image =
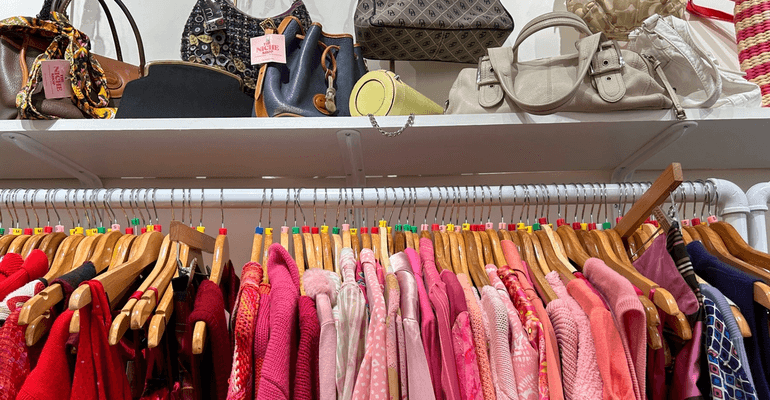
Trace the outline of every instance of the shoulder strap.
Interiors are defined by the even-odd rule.
[[[734,16],[728,13],[718,10],[706,7],[700,6],[695,4],[693,0],[688,0],[686,6],[687,11],[693,14],[701,17],[719,20],[729,22],[734,22]]]

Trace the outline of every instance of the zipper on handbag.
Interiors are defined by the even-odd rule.
[[[671,85],[662,68],[662,64],[654,56],[643,53],[640,54],[651,64],[654,71],[660,78],[672,101],[676,116],[678,120],[686,120],[686,114],[676,94],[675,89]]]

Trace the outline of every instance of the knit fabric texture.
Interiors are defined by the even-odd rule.
[[[496,399],[496,394],[492,378],[488,352],[486,336],[482,314],[477,298],[473,291],[469,277],[463,273],[459,273],[457,277],[464,292],[470,318],[479,369],[479,372],[483,395],[485,400]]]
[[[248,262],[242,269],[241,285],[238,292],[235,308],[231,316],[231,323],[234,340],[233,361],[227,396],[227,400],[250,400],[254,398],[253,360],[253,349],[255,330],[260,298],[259,285],[262,280],[263,273],[261,265],[255,262]]]
[[[194,327],[197,322],[202,321],[206,323],[207,337],[203,353],[200,357],[200,363],[192,363],[200,370],[192,372],[200,378],[201,387],[195,388],[204,398],[223,400],[227,398],[228,386],[228,379],[231,375],[233,352],[230,340],[225,312],[225,305],[220,286],[209,280],[204,280],[199,286],[195,300],[194,307],[187,320],[187,335],[186,342],[191,344],[185,348],[191,348]]]
[[[293,398],[299,400],[310,400],[319,398],[319,344],[321,327],[318,319],[316,307],[314,302],[309,296],[300,296],[298,301],[299,335],[300,333],[296,362],[295,373],[296,377],[293,383]]]
[[[0,299],[4,299],[12,292],[33,280],[43,277],[48,271],[48,261],[45,253],[35,248],[24,261],[21,267],[1,282],[0,283]]]
[[[435,394],[439,399],[442,395],[442,348],[440,342],[437,317],[432,307],[432,303],[428,295],[426,281],[421,265],[411,265],[412,269],[418,283],[418,294],[420,310],[422,339],[426,355],[429,365],[431,380]],[[428,259],[428,248],[420,245],[420,254],[423,260]]]
[[[450,270],[443,270],[440,274],[441,279],[445,283],[453,319],[452,334],[454,358],[458,375],[461,399],[483,400],[483,393],[473,333],[467,303],[465,299],[465,293],[456,275]]]
[[[364,293],[356,280],[355,272],[357,265],[352,248],[343,248],[340,252],[340,262],[343,281],[338,294],[338,313],[336,359],[336,379],[337,397],[341,400],[351,400],[357,374],[364,357],[365,343],[365,337],[368,327],[366,300]]]
[[[517,393],[520,399],[525,400],[537,400],[538,396],[538,372],[539,360],[538,353],[529,341],[527,334],[522,325],[517,311],[503,283],[497,275],[497,268],[493,265],[487,265],[486,270],[490,283],[496,290],[505,307],[508,316],[510,335],[510,349],[512,357],[512,364],[516,374]]]
[[[6,253],[0,261],[0,284],[7,278],[12,275],[16,272],[21,269],[23,262],[22,258],[19,254],[13,253]]]
[[[38,280],[34,280],[17,289],[8,295],[0,304],[0,322],[7,320],[13,310],[20,307],[19,303],[23,304],[25,302],[35,294],[35,289],[40,281]]]
[[[576,390],[578,385],[578,367],[577,362],[579,358],[578,344],[579,336],[577,324],[571,314],[570,308],[563,299],[555,299],[547,304],[546,308],[553,326],[559,346],[562,364],[562,374],[565,399],[572,400],[579,394]]]
[[[441,279],[435,265],[434,252],[432,242],[426,238],[421,238],[420,243],[420,251],[423,261],[422,267],[429,298],[435,312],[438,330],[441,360],[441,386],[444,398],[448,400],[460,399],[460,392],[457,370],[454,355],[452,335],[452,325],[453,321],[450,317],[450,306],[445,283]],[[413,263],[418,262],[417,253],[412,249],[407,249],[406,251]]]
[[[558,297],[558,301],[566,306],[570,314],[568,318],[574,320],[578,335],[563,340],[570,341],[575,340],[577,347],[577,356],[572,361],[568,361],[569,357],[562,352],[562,371],[565,381],[567,373],[565,365],[574,363],[577,378],[573,387],[570,397],[574,399],[599,399],[602,395],[602,380],[597,363],[596,349],[591,331],[591,326],[588,317],[580,306],[570,294],[556,272],[550,272],[545,276],[548,282]],[[565,385],[565,398],[570,390],[569,385]],[[552,317],[551,321],[556,331],[556,322]],[[556,302],[555,300],[548,304],[547,309]],[[562,339],[558,339],[561,347]],[[557,339],[560,333],[557,331]]]
[[[513,367],[509,341],[509,325],[507,312],[496,290],[491,286],[486,285],[482,289],[481,305],[483,313],[487,315],[490,365],[495,386],[497,399],[508,399],[515,400],[519,399],[516,384],[516,372]]]
[[[701,283],[700,288],[705,300],[706,297],[711,300],[722,315],[722,321],[727,329],[730,333],[730,339],[734,347],[737,351],[740,365],[745,372],[750,382],[754,382],[750,368],[748,355],[746,353],[743,336],[735,318],[731,307],[726,297],[716,288],[708,284]]]
[[[707,251],[701,242],[694,241],[687,245],[687,252],[691,259],[695,272],[737,304],[745,318],[752,332],[752,336],[744,339],[744,343],[749,360],[752,377],[757,394],[760,399],[770,399],[770,391],[767,374],[770,370],[770,336],[768,330],[768,323],[767,310],[754,302],[753,291],[754,283],[759,280],[722,262]]]
[[[66,310],[55,321],[50,331],[36,367],[31,372],[24,382],[16,398],[20,400],[69,400],[72,386],[70,363],[67,347],[67,342],[69,338],[69,327],[74,311]]]
[[[512,241],[506,240],[502,240],[501,245],[505,259],[513,273],[519,280],[521,286],[529,302],[534,306],[535,314],[540,320],[544,333],[545,346],[547,367],[546,376],[549,398],[553,400],[560,400],[564,399],[563,388],[560,368],[561,364],[557,340],[551,323],[542,301],[533,287],[527,278],[527,268],[521,260],[516,246]],[[538,390],[540,390],[540,382],[538,379]],[[538,358],[540,353],[538,349]]]
[[[44,341],[39,342],[31,348],[26,347],[25,336],[26,326],[18,326],[18,320],[22,305],[34,295],[35,281],[30,283],[10,294],[6,300],[10,309],[10,313],[5,322],[0,328],[0,373],[0,400],[11,400],[15,399],[25,380],[32,370],[32,358],[34,354],[39,354]]]
[[[303,273],[302,279],[306,293],[311,298],[315,300],[318,321],[320,325],[318,358],[319,384],[319,392],[318,397],[322,400],[336,400],[336,392],[337,330],[335,324],[335,318],[333,314],[333,307],[337,302],[337,296],[340,286],[340,278],[335,272],[312,267]],[[303,320],[300,316],[300,325]]]
[[[584,271],[586,276],[602,294],[609,304],[624,347],[634,385],[634,390],[637,400],[643,400],[645,396],[646,372],[646,354],[647,346],[646,313],[631,283],[621,275],[607,266],[604,262],[596,258],[590,258],[585,262]]]
[[[259,384],[261,380],[264,363],[270,337],[270,318],[272,299],[271,284],[262,282],[259,287],[259,297],[260,301],[255,328],[253,347],[254,367],[254,399],[259,391]]]
[[[371,313],[369,326],[366,339],[366,347],[363,361],[357,377],[352,397],[354,399],[383,399],[388,398],[388,385],[386,343],[386,322],[387,310],[382,289],[378,281],[374,253],[369,249],[362,249],[360,256],[361,263],[364,270],[367,289],[369,296]]]
[[[292,368],[292,355],[297,355],[297,306],[299,295],[299,276],[296,264],[287,251],[278,243],[274,243],[269,247],[268,274],[270,278],[271,292],[269,341],[265,354],[257,396],[257,400],[287,399],[291,398],[291,383],[294,379]]]
[[[749,399],[756,399],[756,392],[739,359],[738,352],[732,341],[731,332],[726,329],[722,314],[713,301],[708,298],[704,298],[704,302],[706,322],[706,346],[708,369],[710,375],[711,391],[712,397],[717,399],[724,398]]]
[[[568,292],[578,303],[589,318],[597,356],[597,363],[603,383],[602,399],[635,399],[634,384],[620,334],[616,326],[611,313],[605,309],[601,299],[592,292],[582,280],[575,279],[566,284]]]
[[[101,283],[95,280],[91,280],[84,283],[90,287],[92,302],[80,309],[80,326],[77,356],[72,384],[71,398],[91,400],[102,399],[119,400],[117,399],[131,400],[131,392],[125,371],[125,366],[121,359],[116,346],[110,346],[108,340],[108,331],[112,321],[109,302]]]

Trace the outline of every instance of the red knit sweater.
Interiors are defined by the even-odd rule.
[[[320,392],[319,369],[319,352],[320,326],[314,301],[309,296],[301,296],[298,301],[299,327],[300,334],[296,368],[296,378],[294,382],[293,394],[293,398],[297,400],[308,400],[317,399]]]
[[[48,262],[47,257],[44,252],[34,249],[30,254],[19,269],[1,282],[0,283],[0,300],[5,299],[7,295],[31,281],[44,276],[48,270]],[[8,257],[9,255],[4,256]]]
[[[57,400],[69,400],[71,388],[71,372],[66,347],[69,336],[69,325],[74,311],[66,310],[56,320],[50,332],[44,348],[41,354],[37,365],[26,379],[17,396],[17,400],[42,400],[46,399]]]

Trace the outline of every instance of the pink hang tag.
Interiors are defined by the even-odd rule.
[[[267,35],[251,38],[251,64],[253,65],[271,62],[281,63],[286,64],[285,38],[284,35],[276,34],[267,34]]]
[[[72,96],[72,90],[69,76],[70,68],[69,60],[44,60],[41,64],[44,91],[47,99],[66,98]]]

